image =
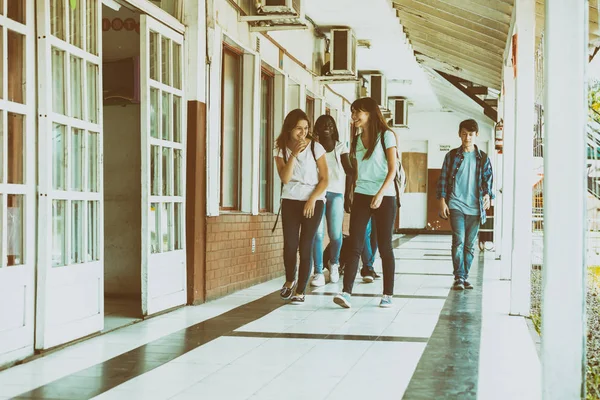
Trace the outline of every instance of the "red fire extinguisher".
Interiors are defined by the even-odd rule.
[[[503,120],[501,120],[496,123],[495,128],[495,148],[500,154],[502,153],[503,145]]]

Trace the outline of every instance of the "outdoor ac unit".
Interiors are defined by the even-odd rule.
[[[394,114],[393,125],[396,127],[407,127],[408,125],[407,121],[408,113],[408,99],[393,99],[393,108]]]
[[[349,28],[333,28],[331,31],[331,56],[329,74],[334,75],[357,75],[356,62],[356,55],[357,41],[353,31]]]
[[[373,74],[369,76],[370,84],[370,97],[376,101],[378,105],[382,108],[387,108],[387,88],[386,79],[384,75],[380,74]]]
[[[303,17],[303,0],[256,0],[257,12],[260,14],[268,15],[271,14],[289,14],[294,15],[298,17]]]

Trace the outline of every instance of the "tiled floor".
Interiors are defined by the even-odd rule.
[[[521,318],[507,316],[509,285],[498,280],[498,267],[494,260],[481,257],[472,274],[475,290],[461,293],[449,291],[452,281],[448,236],[428,236],[398,241],[394,308],[385,310],[378,307],[382,280],[367,285],[357,280],[350,310],[340,308],[331,301],[342,284],[329,284],[310,293],[304,306],[286,305],[277,297],[281,279],[268,282],[201,306],[188,307],[93,338],[31,362],[0,372],[0,400],[11,398],[98,399],[216,399],[314,399],[345,400],[370,398],[417,399],[539,399],[539,361],[525,321]]]
[[[141,295],[139,299],[106,297],[104,301],[104,332],[109,332],[116,329],[141,321]]]

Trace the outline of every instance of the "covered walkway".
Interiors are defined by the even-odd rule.
[[[46,355],[34,361],[0,372],[0,399],[177,399],[324,399],[402,398],[407,399],[541,399],[540,364],[532,335],[525,318],[508,316],[510,282],[499,281],[500,266],[489,254],[481,253],[472,271],[474,290],[459,292],[449,290],[452,283],[449,236],[422,235],[418,236],[399,236],[395,242],[397,263],[396,292],[393,309],[377,308],[382,281],[378,280],[371,284],[356,283],[352,309],[344,310],[333,304],[332,298],[340,289],[339,284],[329,284],[312,292],[304,306],[285,304],[278,298],[279,278],[203,305],[183,308]]]

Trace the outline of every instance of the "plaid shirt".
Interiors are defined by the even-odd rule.
[[[437,186],[437,199],[444,198],[448,202],[455,187],[455,182],[457,173],[464,159],[463,149],[462,146],[448,152],[445,157],[440,177]],[[488,156],[484,152],[479,150],[475,145],[476,162],[477,190],[479,194],[481,224],[486,223],[486,212],[484,208],[484,203],[483,198],[487,193],[491,199],[494,199],[493,186],[493,173],[491,163]],[[482,166],[482,159],[484,161]]]

